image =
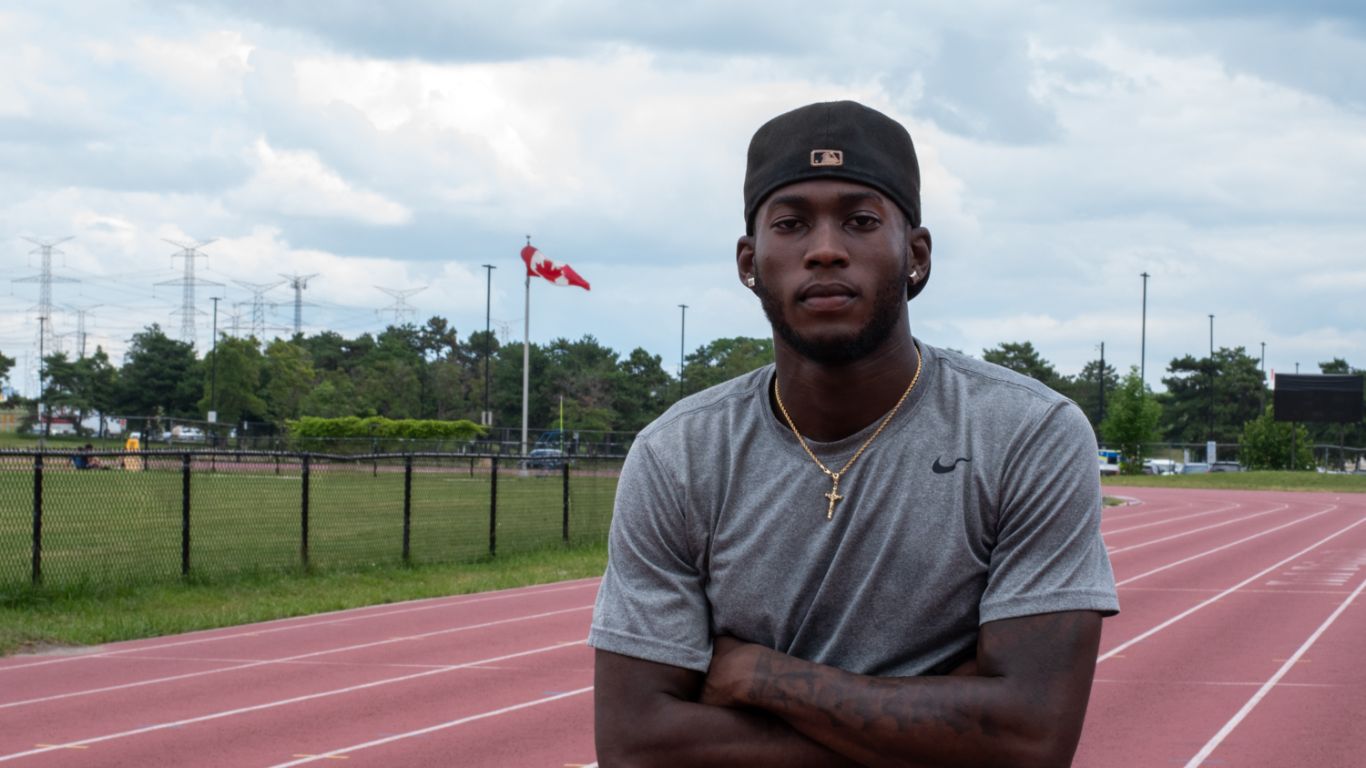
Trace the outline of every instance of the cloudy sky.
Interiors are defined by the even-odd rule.
[[[911,307],[917,336],[975,354],[1002,341],[1031,341],[1066,374],[1099,354],[1122,370],[1139,362],[1144,271],[1148,272],[1147,378],[1155,387],[1168,360],[1208,350],[1211,313],[1216,346],[1243,346],[1280,372],[1339,356],[1366,368],[1366,15],[1355,3],[1158,0],[1124,3],[684,2],[652,5],[621,0],[399,3],[226,0],[219,2],[50,2],[6,5],[0,15],[0,352],[20,359],[13,383],[31,392],[39,296],[40,260],[30,242],[70,237],[53,259],[53,284],[54,326],[66,351],[75,352],[78,309],[85,309],[87,345],[103,344],[118,360],[131,334],[153,321],[180,336],[184,262],[168,242],[212,241],[195,261],[195,287],[197,345],[210,343],[209,296],[221,296],[219,328],[251,330],[251,284],[316,273],[304,293],[303,328],[354,335],[393,322],[395,299],[378,288],[408,292],[414,320],[445,315],[463,335],[485,325],[485,264],[492,264],[493,328],[515,343],[523,336],[523,286],[518,251],[526,238],[591,281],[592,291],[533,284],[531,340],[592,335],[622,354],[639,345],[677,369],[682,303],[689,350],[718,337],[769,333],[757,304],[734,275],[745,147],[754,129],[770,116],[811,101],[855,98],[906,123],[922,156],[925,219],[935,238],[933,281]],[[294,292],[284,285],[264,292],[267,335],[289,333]]]

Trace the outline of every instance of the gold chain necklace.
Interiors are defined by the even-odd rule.
[[[804,438],[798,430],[783,403],[776,373],[774,381],[774,393],[779,408],[787,423],[801,446],[807,454],[832,481],[832,488],[830,492],[822,495],[828,500],[827,520],[832,519],[836,503],[845,498],[838,493],[839,483],[856,461],[877,438],[895,415],[917,384],[921,371],[923,356],[918,355],[916,370],[910,383],[890,412],[883,419],[875,431],[839,471],[832,471],[816,456]]]

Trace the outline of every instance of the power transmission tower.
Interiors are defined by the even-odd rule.
[[[259,341],[263,341],[266,328],[265,317],[266,307],[274,307],[277,305],[264,299],[265,293],[283,284],[284,280],[267,283],[252,283],[244,281],[234,281],[237,285],[247,289],[253,296],[251,303],[252,310],[251,321],[251,335]],[[296,334],[298,321],[296,314]]]
[[[78,359],[82,359],[86,356],[87,340],[87,318],[94,309],[98,308],[103,305],[96,304],[83,307],[70,306],[68,309],[75,312],[77,316],[77,329],[75,333],[77,342]]]
[[[286,278],[295,294],[294,307],[293,334],[297,335],[301,333],[302,327],[302,291],[307,288],[307,284],[310,279],[317,277],[318,273],[306,275],[288,275],[281,273],[282,277]]]
[[[198,250],[215,241],[211,240],[188,244],[166,239],[162,240],[181,249],[178,253],[172,254],[172,258],[184,258],[184,274],[180,279],[159,282],[155,285],[182,285],[182,304],[180,309],[171,313],[181,315],[181,340],[194,345],[197,335],[195,320],[196,314],[205,314],[197,310],[195,303],[195,289],[196,285],[222,286],[222,283],[200,279],[195,277],[195,259],[208,257]]]
[[[404,316],[413,316],[417,309],[407,304],[407,298],[424,290],[427,286],[405,289],[394,289],[374,286],[379,290],[395,298],[395,304],[377,310],[377,314],[393,311],[393,326],[402,325]]]
[[[233,308],[231,312],[227,313],[227,318],[228,334],[235,338],[240,337],[242,318],[242,308],[247,303],[243,302],[235,302],[232,306]]]
[[[74,283],[79,281],[73,278],[52,275],[51,262],[53,253],[64,253],[55,247],[74,238],[69,236],[55,240],[47,241],[24,237],[22,239],[37,246],[30,254],[38,254],[41,258],[40,274],[12,280],[17,283],[38,283],[40,287],[38,304],[29,309],[38,311],[39,329],[35,346],[41,350],[40,354],[51,353],[58,348],[58,340],[53,328],[52,315],[52,283]]]

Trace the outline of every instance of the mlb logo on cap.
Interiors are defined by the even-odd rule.
[[[842,150],[826,149],[811,150],[810,165],[814,167],[829,166],[842,166],[844,163]]]

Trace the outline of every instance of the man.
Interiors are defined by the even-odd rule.
[[[1099,536],[1100,497],[1094,437],[1078,407],[1029,378],[918,342],[910,332],[907,303],[924,288],[930,269],[931,238],[920,222],[919,171],[911,140],[902,125],[852,101],[806,106],[772,119],[751,140],[744,190],[747,233],[737,244],[738,276],[758,297],[774,331],[775,364],[683,400],[639,434],[619,480],[607,571],[598,598],[589,643],[596,648],[596,736],[601,765],[825,766],[830,765],[1053,766],[1069,764],[1080,734],[1099,644],[1101,618],[1118,610],[1110,564]]]

